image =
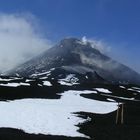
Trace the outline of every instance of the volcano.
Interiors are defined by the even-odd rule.
[[[74,38],[68,38],[63,40],[42,54],[21,65],[10,71],[5,75],[1,75],[0,78],[0,135],[3,139],[40,139],[38,140],[46,139],[53,140],[57,139],[70,140],[107,139],[113,139],[117,140],[121,138],[130,140],[135,139],[139,139],[140,135],[139,131],[140,125],[140,85],[140,75],[130,68],[118,62],[103,54],[98,50],[89,42]]]
[[[97,81],[101,83],[104,82],[116,83],[127,84],[140,84],[140,74],[139,74],[130,68],[120,63],[101,53],[99,50],[95,49],[93,45],[89,42],[74,38],[67,38],[62,40],[57,44],[51,48],[40,55],[19,66],[8,72],[8,75],[17,75],[26,77],[30,77],[33,75],[37,77],[39,77],[44,73],[53,69],[53,73],[59,74],[59,76],[62,75],[71,74],[75,74],[79,76],[86,76],[88,80],[89,79],[95,82]]]

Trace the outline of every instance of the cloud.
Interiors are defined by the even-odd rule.
[[[0,71],[6,71],[13,68],[18,65],[28,60],[42,52],[50,47],[50,43],[51,44],[49,40],[43,37],[43,36],[39,31],[38,21],[34,15],[28,14],[24,15],[24,14],[19,15],[15,14],[7,14],[1,13],[0,16]]]

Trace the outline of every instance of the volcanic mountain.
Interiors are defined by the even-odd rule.
[[[10,75],[18,75],[26,77],[32,77],[32,75],[36,76],[37,77],[43,75],[40,73],[44,73],[51,70],[51,74],[55,74],[60,76],[65,74],[75,74],[81,77],[84,76],[91,80],[95,82],[97,81],[102,83],[103,82],[119,83],[128,84],[140,84],[140,75],[136,72],[130,68],[118,62],[103,54],[98,50],[94,48],[94,47],[91,43],[87,41],[83,41],[79,39],[73,38],[67,38],[62,40],[57,44],[42,54],[17,67],[8,73]]]

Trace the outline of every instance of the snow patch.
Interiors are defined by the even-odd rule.
[[[60,80],[67,82],[75,83],[80,80],[74,76],[76,75],[74,74],[70,74],[65,77],[67,78],[61,79]]]
[[[113,102],[117,102],[115,100],[108,98],[107,99],[107,100]]]
[[[1,101],[0,104],[0,127],[3,128],[12,128],[21,129],[26,132],[29,133],[51,135],[59,135],[75,137],[88,137],[83,134],[79,132],[78,131],[79,127],[75,125],[77,125],[84,122],[89,120],[87,120],[79,117],[75,114],[73,113],[80,112],[87,112],[103,114],[109,113],[116,110],[117,108],[117,103],[106,102],[89,99],[80,96],[80,94],[88,94],[94,92],[92,91],[78,91],[70,90],[60,94],[62,95],[60,99],[24,99],[11,101],[7,102]]]
[[[0,86],[4,86],[11,87],[16,87],[21,85],[18,83],[8,83],[6,84],[0,84]]]
[[[131,87],[136,90],[140,90],[140,88],[136,87]]]
[[[14,79],[4,79],[0,78],[0,81],[10,81]]]
[[[13,83],[1,84],[0,85],[1,86],[13,87],[17,87],[22,85],[23,86],[30,86],[30,84],[29,83],[25,83],[19,82],[21,83]]]
[[[105,93],[113,93],[107,89],[103,88],[95,88],[97,91]]]
[[[129,88],[127,89],[128,91],[139,92],[140,94],[140,90],[136,89]]]
[[[59,84],[64,85],[71,86],[75,84],[79,84],[80,83],[76,83],[80,80],[74,76],[76,75],[74,74],[70,74],[65,77],[67,78],[59,79],[58,83],[61,83]]]
[[[105,94],[100,94],[107,97],[112,97],[113,98],[126,100],[130,101],[134,100],[132,101],[140,101],[140,100],[136,100],[135,98],[129,98],[117,96]]]
[[[30,79],[26,79],[26,82],[34,81],[36,80]]]
[[[52,86],[52,84],[48,81],[42,81],[44,82],[43,85],[50,86]]]
[[[30,86],[30,84],[28,83],[24,83],[20,82],[20,85],[26,86]]]
[[[31,77],[41,76],[47,74],[48,74],[52,71],[46,71],[46,72],[33,74],[29,77]]]
[[[49,78],[47,76],[39,78],[39,79],[43,79],[42,80]]]
[[[118,86],[121,88],[125,89],[125,87],[123,86]]]

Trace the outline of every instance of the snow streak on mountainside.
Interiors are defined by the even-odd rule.
[[[102,83],[104,81],[114,83],[122,83],[126,84],[129,83],[136,84],[140,84],[140,75],[131,69],[126,66],[121,64],[116,61],[113,60],[109,57],[103,54],[99,51],[93,48],[90,42],[86,42],[78,39],[72,38],[66,38],[68,39],[63,39],[62,41],[39,56],[29,61],[9,72],[8,74],[13,75],[19,75],[29,77],[34,74],[46,72],[53,68],[55,68],[59,70],[59,75],[67,73],[72,74],[81,75],[86,74],[91,75],[92,80],[96,82],[97,81]]]

